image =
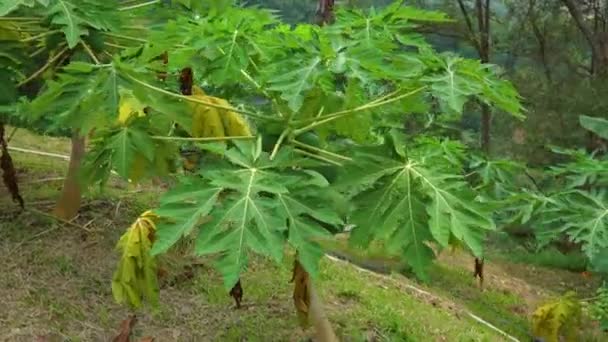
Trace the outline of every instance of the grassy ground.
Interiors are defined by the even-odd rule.
[[[22,193],[27,203],[41,212],[28,211],[20,214],[6,195],[0,195],[0,259],[3,263],[0,291],[3,307],[0,311],[0,341],[31,341],[44,336],[47,341],[110,341],[130,311],[113,303],[110,282],[117,258],[114,245],[124,230],[139,213],[153,205],[159,191],[154,188],[136,188],[117,182],[104,194],[89,195],[74,225],[59,223],[41,213],[49,211],[61,187],[61,178],[68,164],[61,160],[15,152],[11,153],[19,172]],[[462,253],[451,254],[443,254],[433,270],[429,284],[420,284],[398,273],[382,276],[361,270],[349,264],[327,258],[323,259],[318,284],[331,321],[343,341],[502,341],[501,335],[473,320],[466,312],[472,312],[522,340],[529,340],[529,314],[538,303],[571,287],[586,295],[595,284],[575,273],[513,263],[499,258],[487,262],[487,287],[483,292],[476,288],[470,270],[471,258]],[[252,258],[251,266],[242,279],[245,295],[244,308],[236,310],[219,277],[203,260],[197,260],[194,269],[187,268],[195,258],[185,255],[172,255],[164,261],[172,264],[171,272],[162,279],[161,297],[162,307],[159,313],[139,312],[135,336],[154,336],[157,341],[305,341],[310,332],[299,330],[291,299],[291,255],[280,265],[275,265],[261,258]],[[33,137],[20,130],[10,144],[14,146],[68,154],[66,141]],[[362,254],[343,248],[348,254],[361,256],[359,261],[384,265],[390,269],[401,270],[400,262],[378,255]]]

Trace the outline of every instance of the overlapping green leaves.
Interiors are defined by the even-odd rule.
[[[226,160],[201,170],[199,175],[186,178],[182,185],[175,188],[162,198],[160,207],[156,212],[166,221],[158,226],[158,239],[152,253],[162,253],[184,236],[191,234],[196,236],[195,250],[196,254],[209,254],[217,256],[216,266],[223,275],[226,287],[231,289],[246,266],[249,251],[270,257],[277,261],[282,259],[284,242],[289,242],[298,250],[302,264],[314,274],[317,262],[322,253],[314,239],[327,234],[314,220],[332,224],[341,222],[330,208],[322,208],[324,190],[328,184],[322,176],[312,171],[295,171],[288,167],[296,157],[290,149],[282,149],[273,160],[253,142],[239,142],[223,154]]]
[[[475,200],[475,194],[459,174],[443,172],[432,158],[426,159],[411,157],[412,153],[405,154],[403,150],[397,149],[391,154],[394,158],[387,157],[386,147],[381,147],[357,155],[357,163],[347,167],[348,178],[343,186],[354,190],[353,199],[358,206],[352,219],[357,226],[352,234],[353,242],[366,245],[375,240],[382,242],[389,251],[401,253],[417,275],[424,278],[426,268],[435,255],[431,246],[436,245],[442,248],[457,241],[464,243],[477,257],[482,255],[483,232],[495,229],[491,216],[485,207]]]

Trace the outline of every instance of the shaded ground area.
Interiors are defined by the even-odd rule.
[[[32,341],[41,336],[48,341],[110,341],[130,311],[113,303],[110,284],[117,257],[114,247],[119,237],[139,213],[153,206],[159,191],[151,187],[136,188],[117,182],[105,192],[90,195],[74,224],[59,223],[42,213],[49,211],[60,189],[67,163],[57,159],[12,152],[19,174],[23,196],[30,207],[38,210],[18,214],[17,208],[0,189],[0,255],[3,265],[0,290],[3,306],[0,312],[0,341]],[[471,273],[472,258],[462,252],[445,252],[431,273],[431,282],[422,284],[397,273],[381,275],[364,271],[346,263],[326,258],[322,261],[319,287],[334,327],[344,341],[502,341],[504,337],[469,317],[471,312],[522,340],[529,340],[529,315],[539,302],[570,288],[585,294],[593,289],[594,282],[575,273],[507,262],[500,258],[488,261],[486,265],[487,288],[482,292],[477,288]],[[135,332],[136,337],[153,336],[158,341],[306,341],[310,333],[298,328],[291,298],[291,272],[292,258],[290,253],[281,266],[253,256],[250,268],[242,277],[245,294],[244,309],[236,310],[219,277],[209,266],[208,260],[198,259],[183,252],[167,256],[162,260],[170,272],[162,278],[161,309],[159,313],[139,312]],[[42,143],[21,130],[13,140],[14,146],[67,154],[65,141],[58,140]],[[399,271],[403,269],[399,262],[382,255],[364,254],[335,245],[358,263]]]

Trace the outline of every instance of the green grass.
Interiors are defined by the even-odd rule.
[[[3,308],[0,312],[0,336],[9,341],[31,341],[40,336],[46,336],[49,341],[107,341],[112,339],[121,323],[131,312],[113,302],[110,282],[117,258],[114,248],[121,234],[140,213],[154,205],[159,193],[153,187],[144,187],[137,191],[132,187],[117,183],[102,194],[89,194],[74,224],[85,228],[61,224],[46,216],[30,211],[18,214],[18,208],[6,197],[0,197],[0,258],[3,262],[3,275],[0,279],[0,296],[3,300]],[[156,315],[146,310],[138,312],[135,336],[153,336],[159,341],[305,341],[310,332],[299,329],[291,296],[292,286],[289,282],[291,276],[292,254],[287,254],[283,264],[276,265],[260,257],[252,257],[248,271],[243,274],[242,279],[245,295],[243,308],[237,311],[208,259],[199,260],[189,276],[184,276],[184,266],[192,264],[193,257],[174,252],[161,260],[172,267],[168,275],[161,280],[161,309]],[[366,341],[373,338],[378,341],[501,341],[496,333],[446,307],[434,305],[426,299],[411,295],[403,285],[410,281],[398,275],[381,278],[358,270],[350,265],[323,259],[317,284],[333,326],[344,341]],[[63,176],[67,163],[61,160],[14,152],[13,157],[19,172],[22,194],[27,204],[41,211],[49,211],[60,190],[61,182],[49,179]],[[54,139],[49,143],[20,129],[11,145],[67,154],[65,141]]]
[[[524,247],[525,241],[516,241],[505,234],[497,234],[489,241],[492,247],[491,252],[491,256],[496,259],[505,260],[512,262],[570,271],[575,272],[581,272],[587,269],[587,264],[586,258],[581,250],[575,250],[565,253],[561,252],[555,246],[549,246],[537,251],[531,247],[529,248]]]
[[[458,306],[483,319],[502,330],[524,341],[531,339],[531,329],[530,316],[537,306],[549,297],[558,296],[568,291],[575,291],[582,297],[593,296],[593,291],[598,285],[597,280],[586,280],[577,273],[570,272],[566,262],[562,264],[563,268],[558,268],[558,259],[541,266],[537,253],[519,254],[520,246],[504,244],[500,249],[492,245],[486,259],[486,284],[482,290],[478,287],[473,275],[473,258],[462,251],[445,251],[430,271],[430,279],[426,282],[415,282],[416,286],[450,301],[450,305]],[[414,280],[406,265],[395,256],[385,255],[380,246],[373,243],[367,251],[348,245],[346,236],[342,236],[337,240],[323,241],[322,245],[342,258],[346,257],[354,263],[365,268],[383,272],[398,272]],[[586,341],[597,341],[602,339],[595,337],[596,332],[593,327],[587,326],[585,331]],[[510,248],[511,254],[505,254]]]
[[[525,316],[526,310],[526,303],[514,293],[495,288],[487,287],[482,291],[475,284],[471,271],[459,268],[450,268],[443,265],[435,265],[431,273],[431,278],[429,285],[435,293],[439,293],[449,298],[454,298],[457,302],[466,307],[469,311],[514,336],[522,340],[531,340],[530,332],[531,327],[529,321]]]

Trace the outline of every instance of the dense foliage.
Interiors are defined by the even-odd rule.
[[[141,216],[118,242],[122,257],[112,283],[116,300],[140,307],[142,299],[157,304],[156,259],[180,241],[193,241],[195,254],[212,256],[228,290],[237,286],[251,252],[281,261],[287,250],[296,250],[298,262],[313,276],[318,273],[318,261],[325,253],[319,241],[330,238],[347,223],[355,226],[350,235],[351,243],[365,247],[373,243],[401,257],[422,280],[437,253],[452,244],[462,246],[481,259],[486,232],[518,226],[529,227],[539,249],[563,238],[580,246],[594,272],[608,273],[608,162],[600,147],[585,151],[552,147],[559,162],[550,167],[529,168],[526,163],[496,158],[477,150],[459,127],[478,107],[492,109],[496,121],[518,126],[524,117],[520,96],[501,68],[449,52],[439,52],[426,34],[459,25],[441,12],[425,10],[396,1],[380,8],[362,9],[353,4],[336,7],[334,22],[328,25],[288,24],[273,11],[257,7],[232,6],[231,2],[153,1],[127,6],[115,1],[63,0],[57,2],[13,0],[0,3],[0,73],[5,81],[0,86],[0,121],[42,132],[88,138],[89,143],[79,182],[87,187],[103,186],[113,173],[134,183],[161,176],[170,176],[172,185],[152,213]],[[576,113],[576,125],[598,139],[608,139],[608,120]],[[185,173],[179,166],[179,153],[188,148],[200,156],[195,166]],[[520,8],[510,1],[503,8],[508,14]],[[556,334],[556,321],[550,320],[547,334]],[[539,321],[547,318],[549,308],[539,313]],[[548,90],[558,85],[549,75]],[[518,82],[523,76],[508,74]],[[466,12],[468,1],[460,9]]]

